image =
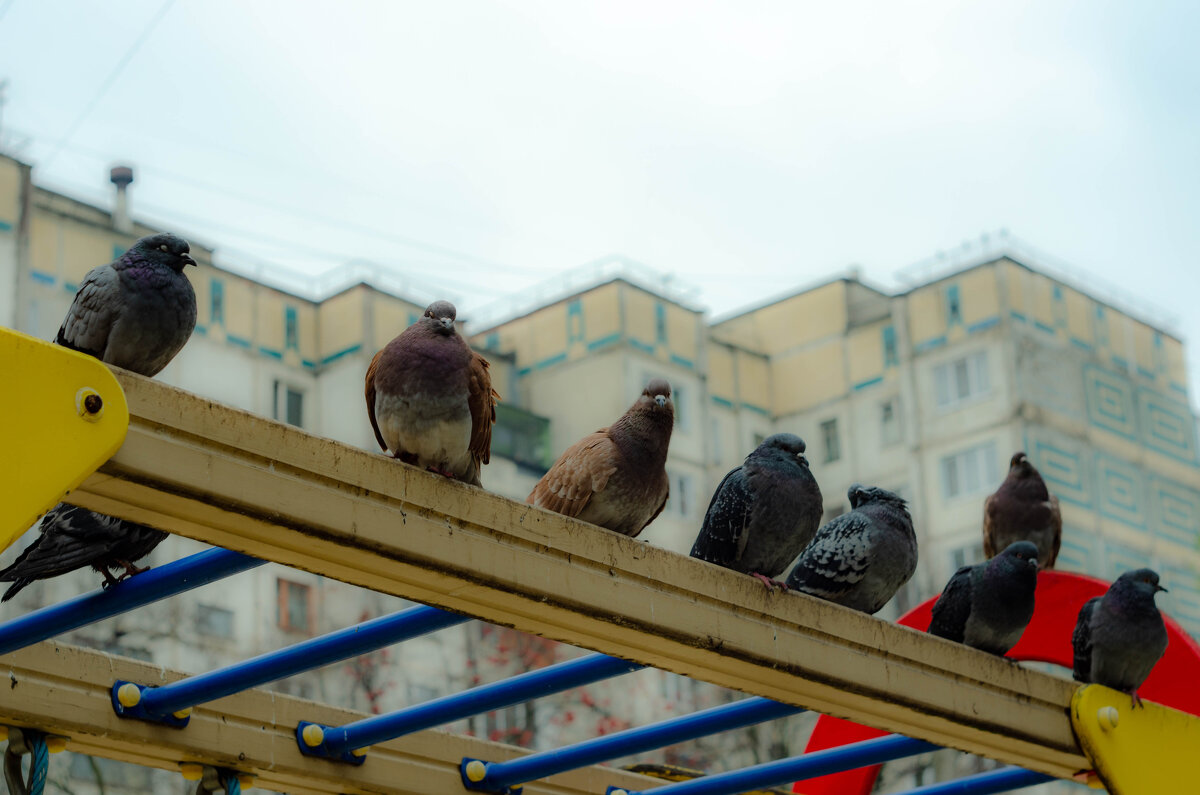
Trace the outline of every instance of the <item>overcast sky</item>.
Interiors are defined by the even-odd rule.
[[[1091,278],[1100,293],[1122,292],[1177,317],[1191,342],[1192,395],[1200,393],[1200,155],[1200,3],[1030,2],[822,3],[568,2],[274,2],[239,0],[128,0],[110,3],[0,0],[0,79],[9,79],[0,132],[5,148],[34,164],[37,181],[92,201],[108,202],[107,168],[117,160],[134,164],[133,213],[217,247],[228,264],[272,263],[313,273],[358,258],[382,263],[410,277],[424,295],[447,292],[462,303],[460,315],[610,253],[624,254],[699,288],[698,302],[719,314],[860,264],[867,279],[893,287],[897,270],[1003,228]]]

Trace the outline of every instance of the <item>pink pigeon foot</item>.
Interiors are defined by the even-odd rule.
[[[783,582],[766,577],[766,576],[756,572],[752,572],[751,576],[759,580],[769,590],[777,586],[783,591],[789,590],[788,586]]]

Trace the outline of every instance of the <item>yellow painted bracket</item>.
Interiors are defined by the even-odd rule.
[[[1135,709],[1128,694],[1097,685],[1087,685],[1078,689],[1072,699],[1071,718],[1080,746],[1094,767],[1095,777],[1086,777],[1090,786],[1103,785],[1111,795],[1160,795],[1167,793],[1200,791],[1200,784],[1197,780],[1195,755],[1200,748],[1200,717],[1149,702]]]
[[[98,359],[4,328],[0,328],[0,416],[5,432],[5,448],[0,463],[0,551],[7,548],[42,515],[106,461],[122,446],[129,424],[129,414],[125,394],[113,374]]]

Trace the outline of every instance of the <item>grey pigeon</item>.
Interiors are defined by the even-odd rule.
[[[365,393],[369,419],[380,447],[400,460],[473,485],[481,485],[480,468],[490,460],[490,444],[498,395],[492,388],[488,361],[473,351],[455,329],[456,309],[449,301],[437,301],[429,305],[421,319],[407,328],[375,355],[366,372]]]
[[[1030,541],[1016,541],[991,560],[970,566],[961,567],[951,578],[933,608],[929,633],[961,643],[1002,657],[1017,643],[1033,616],[1037,583],[1037,547]]]
[[[806,448],[802,438],[788,433],[771,435],[747,456],[743,464],[731,470],[720,483],[710,502],[699,534],[691,551],[691,556],[756,577],[769,587],[774,584],[786,587],[775,580],[808,544],[817,532],[822,514],[822,496],[803,454]]]
[[[175,235],[164,233],[142,238],[112,263],[92,269],[84,278],[56,338],[58,344],[93,356],[105,362],[150,377],[160,372],[183,347],[195,327],[197,310],[194,291],[182,268],[195,264],[187,242]]]
[[[877,613],[912,576],[917,562],[917,545],[911,519],[903,499],[888,490],[854,484],[847,492],[852,510],[835,518],[820,528],[815,538],[801,554],[785,583],[790,588],[870,614]]]
[[[195,293],[182,269],[196,263],[185,240],[167,232],[141,238],[114,262],[92,269],[85,277],[56,337],[56,343],[150,378],[163,369],[190,338],[197,316]],[[40,535],[9,567],[0,572],[0,581],[14,582],[0,601],[8,600],[32,581],[55,576],[89,565],[104,574],[106,586],[116,581],[108,570],[123,567],[121,578],[144,571],[133,564],[149,553],[167,536],[165,532],[61,503],[41,518]]]
[[[662,511],[669,494],[669,484],[665,466],[674,420],[674,408],[669,382],[657,377],[650,381],[634,404],[610,426],[592,433],[568,448],[536,485],[527,498],[528,503],[607,528],[634,538]]]
[[[134,562],[150,553],[167,535],[161,531],[132,522],[107,516],[61,502],[43,517],[41,533],[10,566],[0,572],[0,582],[12,582],[0,601],[7,601],[32,582],[90,566],[104,576],[104,585],[108,586],[123,578],[147,570],[135,566]],[[110,570],[125,569],[120,578],[113,577]]]
[[[986,557],[991,558],[1017,540],[1029,540],[1038,547],[1039,569],[1053,569],[1061,545],[1062,519],[1057,498],[1050,494],[1043,479],[1023,452],[1018,452],[1010,459],[1010,469],[999,489],[986,499],[983,524],[983,544]]]
[[[1168,641],[1165,625],[1155,602],[1155,594],[1168,590],[1159,585],[1159,576],[1155,571],[1145,568],[1123,573],[1110,587],[1104,595],[1088,600],[1080,610],[1072,639],[1074,654],[1073,678],[1081,682],[1098,684],[1128,693],[1134,707],[1142,705],[1138,690],[1165,651]]]

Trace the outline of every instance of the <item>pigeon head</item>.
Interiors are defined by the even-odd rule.
[[[1019,565],[1022,563],[1036,571],[1038,562],[1037,559],[1038,550],[1036,545],[1028,541],[1017,541],[1005,548],[996,559],[1007,559]]]
[[[661,378],[655,378],[650,381],[642,392],[638,402],[639,404],[656,412],[669,412],[673,417],[674,411],[673,402],[671,398],[672,391],[669,382]]]
[[[140,255],[144,259],[150,262],[170,267],[180,273],[186,265],[197,265],[196,261],[190,256],[190,248],[187,241],[175,235],[168,233],[162,233],[141,238],[133,245],[128,253]]]
[[[1012,457],[1010,461],[1010,474],[1020,477],[1027,477],[1031,475],[1036,474],[1036,470],[1024,452],[1017,452]]]
[[[437,333],[448,336],[455,333],[454,323],[456,318],[456,309],[450,301],[440,300],[428,305],[420,322],[424,324]]]
[[[870,503],[890,504],[901,509],[906,509],[906,501],[893,492],[877,487],[865,487],[859,484],[853,484],[848,490],[847,495],[852,509]]]
[[[1159,584],[1159,576],[1153,569],[1144,568],[1123,573],[1114,585],[1148,597],[1152,600],[1157,592],[1164,592],[1168,590]]]
[[[803,439],[796,435],[788,433],[780,433],[767,437],[758,447],[756,452],[771,453],[781,458],[796,458],[803,466],[808,466],[808,461],[803,455],[806,449],[806,445]]]

